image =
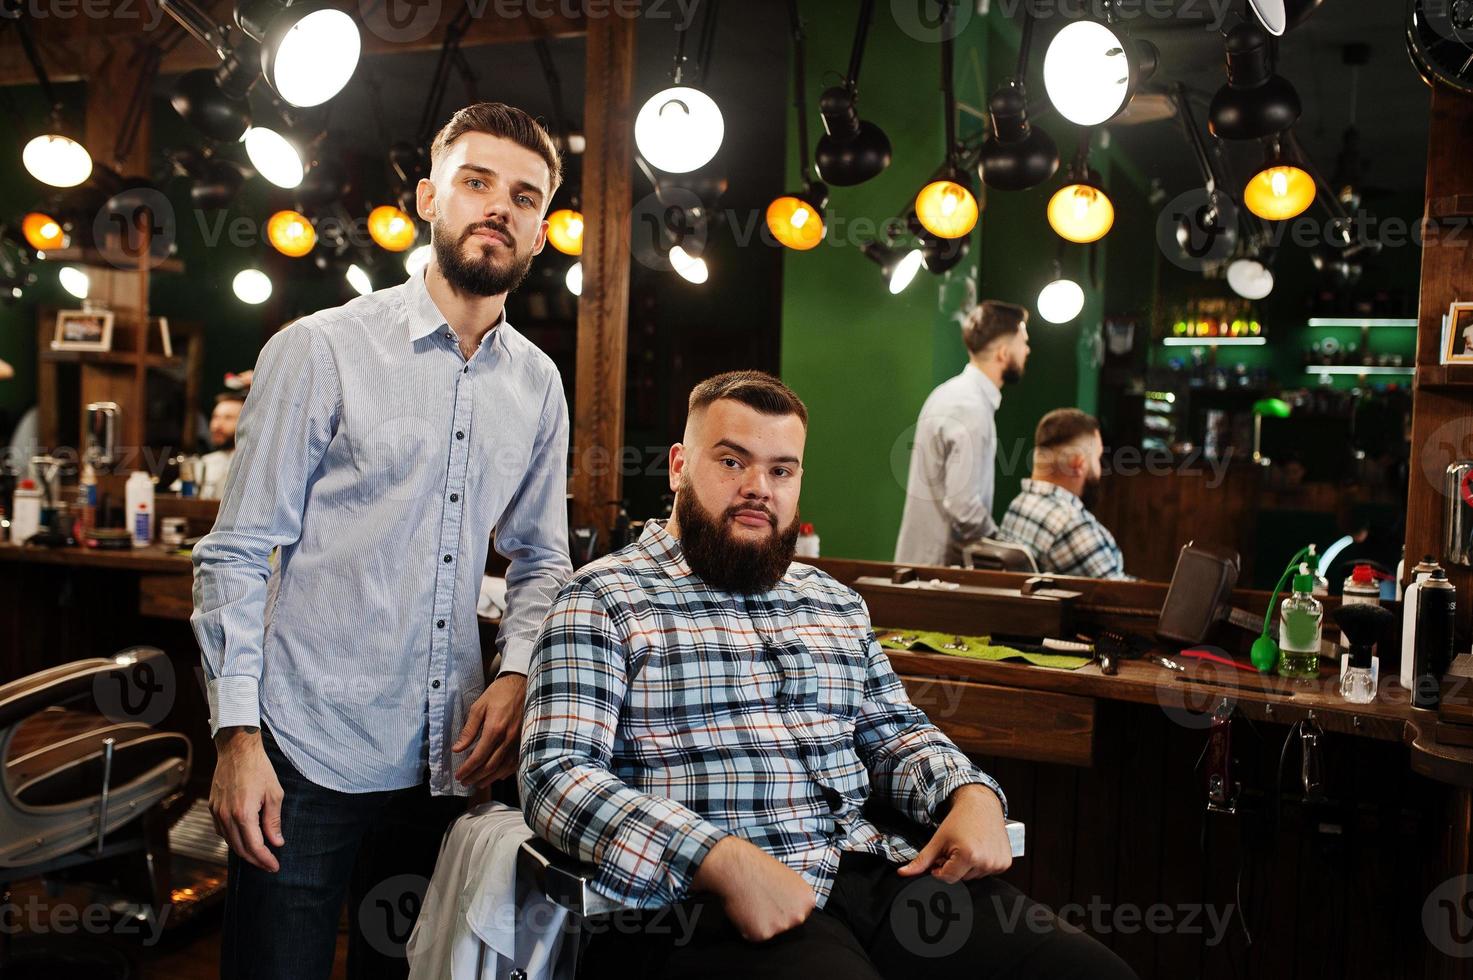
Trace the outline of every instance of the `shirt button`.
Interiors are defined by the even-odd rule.
[[[463,373],[468,373],[469,369],[468,365],[464,368],[463,369]]]
[[[448,333],[444,335],[447,340],[453,340],[454,338],[453,334],[447,332]]]
[[[445,628],[445,619],[441,619],[437,621],[437,628]]]
[[[459,497],[457,493],[451,493],[449,500],[453,503],[458,501]]]
[[[452,560],[452,555],[446,554],[443,558],[444,563],[450,563]]]
[[[457,440],[464,440],[464,434],[463,430],[458,430],[456,433]]]
[[[432,681],[431,687],[434,689],[438,689],[440,686],[440,682],[437,678],[437,680]]]

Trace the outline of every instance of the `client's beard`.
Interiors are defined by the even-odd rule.
[[[1087,510],[1093,511],[1099,495],[1099,480],[1088,480],[1081,491],[1080,496],[1081,501]]]
[[[490,221],[476,223],[466,227],[457,238],[442,220],[436,220],[433,231],[432,242],[439,269],[449,283],[458,291],[480,296],[493,296],[511,292],[521,284],[529,272],[533,257],[531,253],[520,255],[515,253],[516,243],[508,228],[502,223]],[[510,265],[499,269],[492,259],[492,246],[481,246],[482,254],[480,259],[466,258],[462,245],[480,228],[489,228],[503,235],[513,248],[513,259]]]
[[[729,524],[734,514],[748,507],[729,507],[718,519],[701,506],[687,479],[677,494],[675,514],[679,527],[682,552],[694,573],[717,590],[745,594],[766,592],[779,582],[793,560],[800,525],[797,514],[787,529],[773,533],[764,543],[750,544],[734,540]]]

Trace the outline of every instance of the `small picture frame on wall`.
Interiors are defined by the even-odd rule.
[[[1473,364],[1473,302],[1455,302],[1449,307],[1444,330],[1443,363],[1452,364]]]
[[[162,316],[149,317],[150,331],[157,330],[161,352],[164,357],[173,357],[172,339],[167,318]]]
[[[114,315],[110,310],[64,310],[57,313],[55,329],[51,346],[52,350],[107,351],[111,349]]]

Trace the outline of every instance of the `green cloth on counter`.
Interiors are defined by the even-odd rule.
[[[1072,655],[1028,652],[1002,645],[991,644],[989,636],[959,636],[954,634],[917,630],[888,630],[876,629],[876,636],[883,649],[936,653],[989,661],[1020,659],[1036,666],[1055,669],[1075,670],[1090,663],[1092,658]]]

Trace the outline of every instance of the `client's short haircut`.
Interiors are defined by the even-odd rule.
[[[1035,433],[1035,450],[1051,450],[1071,445],[1084,437],[1101,431],[1098,422],[1093,416],[1076,408],[1060,408],[1048,412],[1038,423]]]
[[[797,415],[806,429],[808,418],[806,406],[792,390],[777,378],[764,372],[753,370],[744,370],[724,373],[708,379],[695,386],[689,397],[688,413],[693,416],[717,400],[733,399],[764,414],[776,416]]]
[[[964,321],[962,328],[963,341],[969,352],[979,353],[1000,338],[1012,337],[1027,322],[1029,314],[1026,308],[1018,305],[994,300],[985,300],[970,311]]]

